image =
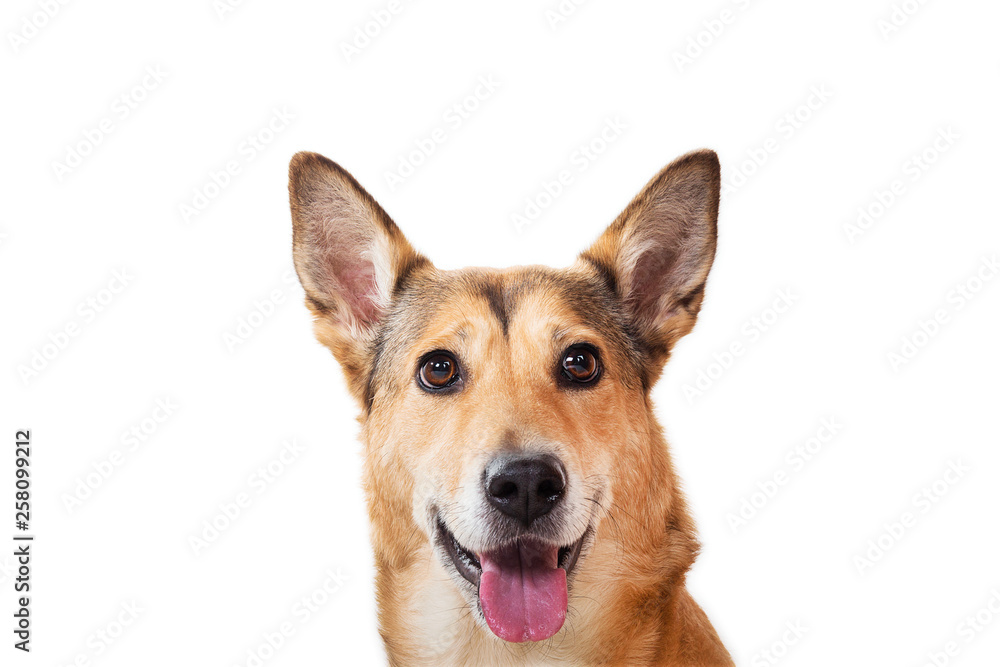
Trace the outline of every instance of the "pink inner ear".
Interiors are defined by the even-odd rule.
[[[360,325],[368,326],[376,323],[381,315],[381,305],[376,282],[377,271],[374,262],[377,257],[375,235],[378,231],[369,223],[362,224],[356,221],[360,216],[350,211],[344,211],[342,207],[334,210],[338,215],[332,219],[324,220],[313,242],[314,258],[313,273],[321,292],[334,302],[338,302],[342,313]]]
[[[359,259],[359,261],[345,264],[338,273],[337,278],[342,288],[341,294],[352,313],[360,322],[368,324],[373,323],[379,318],[379,308],[374,266],[369,262]]]
[[[643,313],[651,319],[656,320],[665,314],[657,312],[660,300],[670,289],[670,275],[676,256],[670,249],[660,244],[652,247],[639,257],[635,266],[631,282],[630,297],[637,311]]]
[[[682,234],[684,227],[683,221],[674,220],[668,215],[664,219],[649,221],[638,229],[632,242],[640,244],[642,249],[633,266],[629,287],[629,298],[636,313],[643,317],[656,322],[670,315],[666,312],[661,312],[661,298],[665,296],[672,297],[678,285],[683,283],[688,276],[684,276],[683,258],[685,239]]]

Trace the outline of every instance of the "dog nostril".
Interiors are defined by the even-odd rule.
[[[538,485],[537,492],[540,497],[554,499],[562,493],[564,485],[560,478],[556,478],[554,479],[545,479]]]
[[[518,488],[515,482],[508,480],[497,479],[492,482],[489,489],[490,495],[499,499],[514,499],[518,494]]]

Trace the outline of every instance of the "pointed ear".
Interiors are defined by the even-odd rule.
[[[708,149],[687,154],[668,165],[649,182],[590,249],[581,255],[581,259],[593,265],[616,290],[635,329],[657,361],[662,364],[674,343],[693,328],[702,301],[706,280],[714,258],[717,234],[717,219],[720,194],[720,165],[716,154]]]
[[[368,366],[375,336],[398,284],[414,267],[429,263],[412,248],[398,228],[373,198],[339,165],[318,154],[301,152],[293,157],[289,170],[289,190],[293,229],[293,254],[295,267],[306,294],[306,303],[314,313],[316,337],[333,351],[357,394]]]

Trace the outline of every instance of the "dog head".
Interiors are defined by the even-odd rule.
[[[720,180],[718,158],[709,150],[680,157],[654,177],[591,247],[569,269],[540,268],[439,270],[413,248],[383,209],[346,171],[320,155],[300,152],[289,167],[295,265],[315,320],[315,333],[342,364],[351,391],[360,402],[366,453],[366,483],[382,605],[406,595],[392,577],[421,558],[437,559],[480,622],[505,641],[542,641],[558,632],[566,617],[570,582],[602,550],[635,559],[636,577],[643,568],[642,553],[659,550],[664,526],[650,527],[682,503],[648,396],[675,342],[693,328],[715,251]]]

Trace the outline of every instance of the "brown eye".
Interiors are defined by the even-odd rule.
[[[432,391],[440,390],[450,386],[460,379],[457,362],[452,354],[441,351],[432,353],[423,359],[418,374],[419,382],[424,389]]]
[[[562,373],[565,378],[575,383],[586,384],[595,381],[599,375],[601,369],[596,351],[588,345],[573,345],[563,353],[561,365]]]

